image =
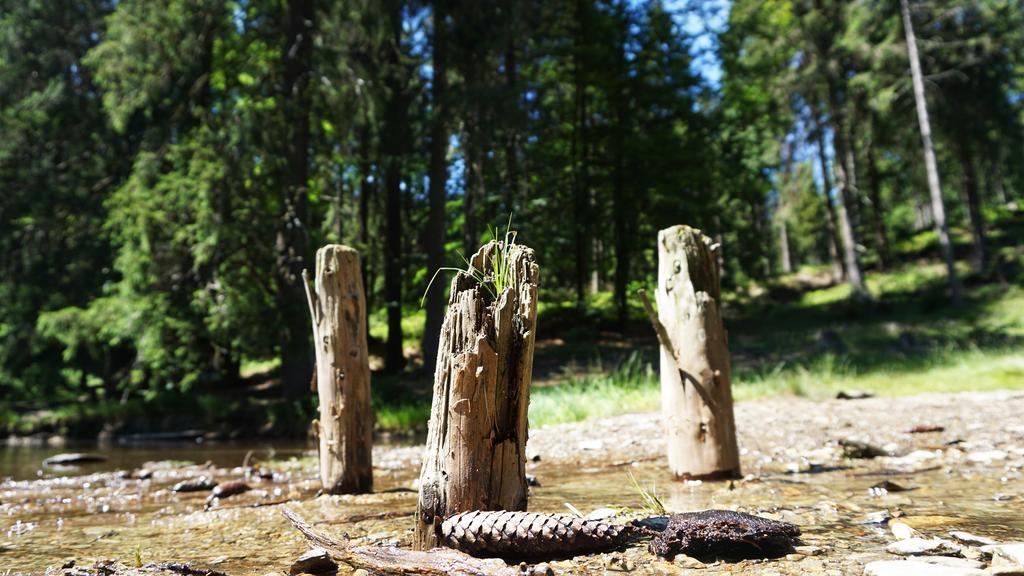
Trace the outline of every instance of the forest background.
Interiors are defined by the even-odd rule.
[[[928,185],[901,6],[898,0],[649,0],[337,0],[0,0],[0,430],[9,435],[45,431],[76,435],[200,426],[230,434],[301,432],[312,415],[310,327],[301,278],[318,246],[338,242],[358,248],[363,256],[379,427],[414,428],[424,425],[447,281],[427,283],[437,268],[458,265],[511,219],[519,240],[535,249],[542,269],[535,423],[657,406],[654,338],[632,293],[654,283],[657,230],[681,222],[700,228],[721,246],[726,308],[741,398],[776,392],[814,394],[854,385],[888,393],[1023,385],[1024,236],[1024,3],[1007,0],[914,0],[906,4],[916,37],[951,246],[947,260]]]

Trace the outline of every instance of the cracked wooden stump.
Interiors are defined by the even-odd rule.
[[[350,247],[339,245],[329,245],[317,250],[315,288],[310,292],[309,280],[305,278],[306,292],[311,314],[316,360],[314,383],[319,399],[319,418],[317,425],[321,482],[324,491],[333,494],[369,492],[372,488],[372,411],[367,346],[365,298],[358,252]]]
[[[663,419],[666,431],[669,467],[677,478],[731,478],[741,475],[734,423],[730,363],[726,332],[720,314],[720,271],[715,252],[720,248],[698,230],[685,226],[674,226],[661,231],[658,236],[659,268],[656,295],[658,309],[656,327],[660,321],[665,336],[660,355],[660,373]]]
[[[436,519],[471,510],[526,510],[527,486],[525,475],[528,403],[533,361],[539,269],[532,249],[514,244],[505,251],[502,243],[492,242],[481,248],[471,259],[474,276],[460,271],[452,281],[449,305],[443,322],[434,380],[434,388],[425,459],[421,473],[414,546],[425,551],[438,545]],[[495,290],[495,265],[506,270],[507,286]]]

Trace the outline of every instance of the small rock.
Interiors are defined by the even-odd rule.
[[[988,450],[984,451],[971,452],[967,455],[967,459],[972,462],[979,463],[989,463],[995,461],[1000,461],[1008,459],[1008,453],[1002,450]]]
[[[615,509],[604,507],[606,508],[598,508],[587,514],[585,518],[588,520],[605,520],[614,517],[619,513]]]
[[[914,561],[943,566],[968,569],[983,569],[986,563],[975,560],[946,556],[922,556],[914,559]]]
[[[172,492],[182,493],[202,491],[207,491],[212,489],[217,486],[217,482],[205,475],[200,476],[179,482],[172,487]]]
[[[891,513],[883,510],[869,513],[861,523],[864,524],[885,524],[889,522],[892,517]]]
[[[527,485],[533,487],[540,487],[541,485],[535,474],[526,474],[525,477]]]
[[[916,529],[925,529],[942,528],[963,522],[963,518],[937,515],[923,516],[904,516],[901,520]]]
[[[106,461],[106,457],[94,454],[76,453],[65,453],[55,455],[44,459],[42,463],[45,466],[64,466],[88,463],[93,463]]]
[[[986,576],[987,573],[981,570],[965,568],[957,568],[931,564],[914,560],[899,560],[895,561],[877,561],[866,564],[864,574],[866,576]]]
[[[960,547],[951,541],[940,539],[909,538],[892,543],[885,549],[890,553],[902,556],[943,555],[960,555]]]
[[[894,482],[887,480],[871,485],[868,491],[870,495],[878,497],[883,496],[891,492],[901,492],[908,491],[909,489]]]
[[[805,556],[816,556],[820,555],[824,553],[824,549],[820,547],[811,545],[802,545],[800,546],[795,546],[794,549],[795,553]]]
[[[249,491],[251,488],[246,482],[239,480],[237,481],[228,482],[215,486],[212,491],[211,496],[212,497],[223,499]]]
[[[682,568],[691,569],[701,569],[705,568],[705,564],[695,558],[682,554],[678,554],[673,561],[673,564]]]
[[[929,433],[942,432],[945,430],[944,426],[939,425],[927,424],[918,424],[906,430],[907,433],[912,434]]]
[[[631,572],[635,569],[635,565],[628,558],[617,556],[613,556],[608,562],[606,566],[606,571],[619,572]]]
[[[1001,576],[1020,575],[1024,575],[1024,543],[1013,543],[993,546],[989,547],[992,554],[992,561],[990,570],[992,574]]]
[[[209,563],[214,565],[221,564],[227,561],[228,561],[229,557],[227,556],[219,556],[209,561]]]
[[[896,521],[889,523],[890,530],[895,537],[899,540],[905,540],[913,538],[920,538],[920,533],[905,523]]]
[[[841,391],[836,394],[836,399],[845,400],[851,400],[872,398],[875,393],[861,390],[851,390],[849,391]]]
[[[312,548],[300,556],[292,565],[289,573],[292,575],[301,573],[318,574],[337,570],[338,566],[326,551],[320,548]]]
[[[988,546],[998,544],[995,540],[985,537],[976,535],[962,531],[950,531],[949,534],[953,539],[961,543],[974,546]]]
[[[369,572],[365,569],[360,568],[358,569],[357,569],[353,572],[353,576],[371,576]]]
[[[872,459],[881,456],[888,456],[890,453],[881,448],[865,442],[847,439],[840,439],[839,444],[843,449],[843,456],[848,458],[861,459]]]

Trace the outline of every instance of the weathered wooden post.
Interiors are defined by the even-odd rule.
[[[328,245],[319,249],[316,255],[316,271],[314,292],[310,291],[308,276],[304,270],[306,293],[311,315],[316,359],[315,386],[318,394],[320,417],[316,424],[319,441],[320,476],[323,490],[331,494],[369,492],[372,488],[372,413],[367,343],[365,297],[361,274],[359,254],[355,249],[341,245]]]
[[[421,473],[414,542],[417,549],[426,550],[436,546],[435,519],[470,510],[526,510],[527,490],[525,475],[528,403],[533,361],[539,269],[532,249],[520,245],[491,242],[480,249],[471,260],[474,276],[460,271],[452,281],[448,308],[443,322],[434,379],[433,401],[424,463]]]
[[[715,252],[720,248],[698,230],[685,226],[675,226],[658,232],[659,268],[656,296],[658,307],[656,316],[645,295],[641,295],[661,342],[661,387],[663,420],[666,429],[669,466],[677,478],[708,479],[738,477],[740,469],[734,422],[730,364],[726,332],[720,314],[720,283],[718,262]]]

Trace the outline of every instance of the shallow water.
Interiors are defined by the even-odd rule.
[[[288,506],[326,530],[373,542],[408,541],[412,518],[373,519],[380,512],[412,511],[417,496],[407,491],[352,497],[314,497],[319,485],[306,462],[291,460],[263,464],[275,474],[269,479],[249,478],[254,490],[204,512],[205,494],[174,494],[167,489],[174,481],[204,473],[224,480],[243,476],[244,470],[199,466],[157,468],[153,479],[140,481],[107,473],[5,481],[0,488],[3,531],[0,535],[0,568],[37,573],[75,557],[81,563],[112,557],[125,563],[187,561],[233,574],[263,574],[273,571],[286,572],[291,562],[306,547],[278,513],[279,506]],[[1024,511],[1019,478],[1009,479],[986,467],[936,468],[917,473],[886,476],[865,475],[880,467],[871,463],[852,469],[813,474],[790,474],[767,471],[739,482],[685,483],[672,481],[659,461],[628,465],[541,463],[531,466],[542,485],[531,490],[531,509],[564,512],[566,501],[586,513],[600,507],[638,506],[640,499],[627,473],[627,469],[646,487],[655,491],[670,511],[725,508],[754,512],[801,525],[806,543],[826,548],[826,555],[806,559],[773,561],[775,573],[817,573],[832,567],[848,574],[866,560],[885,557],[884,547],[892,539],[884,528],[860,523],[870,511],[889,510],[923,531],[941,534],[954,528],[1002,539],[1020,539],[1024,534]],[[203,447],[184,449],[130,449],[94,467],[118,468],[112,464],[141,463],[155,454],[179,460],[211,460],[239,464],[249,447]],[[410,486],[418,473],[413,453],[382,460],[375,479],[379,490]],[[884,478],[913,489],[878,497],[869,495],[868,487]],[[664,566],[638,548],[624,555],[640,566]],[[610,555],[597,555],[576,564],[587,571],[602,570]],[[298,447],[273,449],[279,456]],[[29,451],[18,454],[27,461]],[[722,564],[721,570],[738,568]]]
[[[26,480],[59,476],[77,476],[90,473],[117,470],[131,470],[139,467],[145,462],[163,460],[177,460],[198,463],[210,462],[219,467],[241,466],[247,455],[262,460],[285,459],[315,450],[315,446],[305,442],[255,441],[231,442],[175,441],[171,442],[146,442],[126,444],[101,444],[94,442],[73,443],[58,447],[34,445],[0,445],[0,479]],[[43,460],[53,455],[73,452],[98,454],[107,459],[103,462],[87,463],[71,467],[49,467],[42,464]]]
[[[531,489],[530,509],[566,513],[566,502],[585,513],[600,508],[640,507],[642,501],[629,475],[657,495],[671,512],[718,508],[737,509],[799,524],[805,543],[821,548],[821,555],[795,556],[761,562],[707,564],[706,573],[801,574],[861,574],[865,562],[895,558],[884,551],[894,539],[885,526],[863,523],[871,512],[886,511],[930,537],[947,537],[949,530],[962,530],[1004,541],[1024,541],[1024,428],[1019,417],[1024,396],[935,399],[815,404],[792,400],[738,406],[738,421],[748,423],[740,431],[745,479],[733,482],[674,482],[660,455],[663,446],[655,418],[633,416],[539,430],[530,444],[543,458],[527,468],[542,484]],[[49,471],[38,464],[52,449],[7,449],[0,454],[4,479],[0,484],[0,571],[39,573],[73,558],[83,567],[103,558],[127,563],[186,562],[232,574],[284,573],[307,546],[279,513],[286,506],[326,532],[368,543],[410,543],[412,515],[417,497],[412,489],[419,472],[421,447],[375,446],[375,495],[315,497],[319,486],[309,445],[249,443],[120,447],[104,452],[111,459],[76,471]],[[651,556],[642,545],[627,550],[554,563],[555,571],[601,574],[625,564],[640,573],[680,573],[680,568]],[[206,494],[177,494],[168,490],[175,482],[202,474],[224,481],[247,477],[253,491],[222,501],[205,512]],[[893,442],[902,456],[857,461],[843,458],[834,438],[857,434],[879,444]],[[947,426],[945,434],[909,435],[902,431],[913,422],[906,414],[922,414]],[[199,465],[151,464],[153,478],[141,481],[113,471],[132,471],[147,460],[189,460]],[[868,488],[886,479],[910,490],[873,497]],[[784,410],[809,415],[798,421],[773,417]],[[240,466],[251,449],[251,460],[264,474]],[[601,448],[584,447],[597,437],[604,441]],[[990,460],[978,456],[995,450],[1001,455]],[[902,411],[893,402],[908,403]]]

